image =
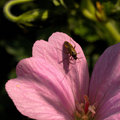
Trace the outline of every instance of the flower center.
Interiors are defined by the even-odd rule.
[[[95,110],[95,106],[94,105],[90,105],[88,97],[85,95],[84,98],[84,103],[78,104],[80,103],[76,102],[76,110],[74,116],[75,114],[75,120],[94,120]]]

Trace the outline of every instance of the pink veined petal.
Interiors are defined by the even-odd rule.
[[[72,120],[73,114],[75,108],[73,95],[69,85],[67,85],[65,80],[61,79],[64,77],[62,73],[57,70],[57,65],[56,68],[43,60],[44,59],[38,58],[29,58],[21,61],[20,62],[17,66],[17,74],[18,78],[10,80],[6,83],[6,89],[9,95],[14,102],[14,103],[19,111],[23,114],[31,118],[39,120]]]
[[[71,87],[73,91],[76,101],[78,101],[83,102],[84,100],[83,101],[83,97],[85,94],[89,94],[88,93],[89,77],[88,68],[87,62],[83,52],[79,44],[76,43],[71,37],[64,33],[60,32],[55,32],[57,33],[53,33],[50,37],[48,41],[48,42],[54,46],[54,48],[56,48],[59,60],[59,61],[63,61],[60,64],[62,65],[64,69],[66,74],[69,79],[68,83]],[[75,51],[76,49],[78,59],[76,61],[74,60],[69,60],[68,55],[65,53],[63,44],[64,44],[65,41],[67,41],[71,44],[72,44],[73,47],[75,47]]]
[[[96,117],[97,120],[100,120],[108,118],[113,115],[116,114],[117,114],[116,119],[111,119],[114,120],[119,120],[120,116],[120,86],[117,91],[114,85],[110,90],[110,91],[107,95],[106,93],[106,96],[103,101],[102,106],[100,106],[100,109],[98,106]],[[118,86],[116,83],[116,88]],[[109,93],[111,92],[112,94]],[[111,118],[113,118],[112,116]]]
[[[108,117],[104,119],[99,119],[102,120],[120,120],[120,113],[115,113],[117,114],[113,114]]]
[[[46,61],[48,61],[52,64],[56,66],[56,63],[58,63],[58,55],[56,50],[53,46],[53,45],[50,44],[50,43],[43,40],[38,40],[34,43],[32,53],[33,57],[41,57]]]
[[[24,115],[29,117],[30,118],[38,120],[71,120],[70,116],[64,111],[59,107],[57,107],[61,105],[57,105],[57,102],[53,103],[54,102],[50,99],[41,95],[41,92],[37,92],[30,83],[31,82],[26,82],[24,78],[19,78],[17,79],[13,79],[8,81],[6,85],[6,89],[9,95],[12,99],[15,105],[20,112]],[[23,81],[25,82],[22,82]]]
[[[96,108],[96,119],[99,120],[104,119],[110,116],[111,115],[115,114],[119,112],[120,114],[120,44],[116,44],[116,45],[110,47],[106,50],[105,51],[101,56],[96,64],[92,74],[92,76],[90,84],[89,94],[90,100],[92,104],[96,104],[94,105],[98,108]],[[114,119],[117,120],[118,120],[118,118]]]
[[[60,32],[53,33],[50,37],[48,42],[42,40],[35,42],[34,46],[33,47],[33,57],[40,57],[44,58],[44,60],[48,61],[55,66],[56,66],[56,63],[58,63],[60,70],[65,74],[64,76],[69,79],[68,84],[72,86],[71,87],[73,91],[75,97],[77,101],[83,100],[83,95],[86,94],[87,94],[88,90],[89,76],[88,72],[88,68],[86,60],[83,52],[79,45],[74,41],[69,36],[64,33]],[[78,59],[77,61],[73,60],[75,61],[72,60],[73,63],[70,63],[68,55],[67,56],[65,52],[63,52],[63,44],[66,40],[67,41],[74,46],[75,46],[75,48],[78,53]]]

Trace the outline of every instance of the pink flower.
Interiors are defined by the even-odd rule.
[[[13,101],[18,110],[24,115],[37,120],[92,120],[90,119],[99,120],[120,120],[120,44],[117,44],[108,48],[102,55],[97,62],[93,71],[91,79],[89,84],[89,78],[88,67],[86,59],[82,50],[80,46],[67,35],[63,33],[57,32],[52,34],[47,42],[43,40],[36,41],[33,47],[33,57],[22,60],[18,63],[16,70],[17,78],[9,80],[6,84],[6,89],[8,94]],[[73,45],[78,54],[77,53],[78,60],[70,60],[68,54],[65,53],[63,49],[63,44],[66,40]]]

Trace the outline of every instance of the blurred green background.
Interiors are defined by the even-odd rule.
[[[18,24],[7,19],[4,14],[3,12],[3,8],[5,5],[9,0],[0,0],[0,62],[0,99],[0,120],[10,120],[8,119],[17,120],[27,120],[28,118],[23,116],[18,112],[10,98],[8,96],[5,90],[5,84],[9,79],[17,77],[16,76],[15,69],[18,62],[22,59],[28,57],[30,57],[32,52],[32,46],[36,40],[41,39],[47,40],[50,35],[54,32],[59,31],[64,32],[71,36],[74,40],[78,42],[81,46],[82,47],[88,62],[90,74],[91,74],[94,65],[96,61],[106,48],[116,43],[116,42],[110,35],[101,23],[101,21],[97,22],[90,20],[83,15],[81,11],[81,0],[64,0],[64,4],[62,0],[37,0],[33,2],[16,5],[11,8],[11,13],[17,16],[27,11],[34,9],[39,9],[40,11],[40,15],[37,20],[33,21],[32,22],[32,26],[27,26],[23,24]],[[108,18],[108,19],[113,20],[116,25],[117,30],[119,33],[120,27],[120,13],[119,6],[120,5],[116,6],[117,0],[99,0],[104,7],[104,11]],[[92,0],[93,4],[96,5],[96,0]]]

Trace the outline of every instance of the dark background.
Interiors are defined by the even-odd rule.
[[[40,17],[36,20],[32,22],[33,26],[31,27],[23,25],[21,27],[18,23],[12,22],[6,18],[3,12],[3,8],[7,2],[9,0],[0,0],[0,120],[10,120],[8,119],[17,120],[27,120],[28,118],[23,116],[19,113],[11,100],[8,96],[5,90],[5,84],[9,79],[17,77],[16,76],[16,71],[15,73],[16,66],[19,61],[24,58],[30,57],[32,52],[32,46],[36,40],[41,39],[47,40],[50,35],[54,32],[59,31],[64,32],[71,36],[74,40],[78,42],[81,46],[82,47],[88,62],[90,74],[96,61],[106,48],[115,43],[114,39],[112,39],[108,33],[104,30],[104,26],[101,26],[101,23],[96,23],[84,17],[81,12],[81,7],[80,0],[66,0],[64,1],[67,7],[66,9],[62,4],[58,5],[55,5],[52,0],[37,0],[33,3],[22,4],[18,5],[12,7],[11,12],[15,15],[19,15],[23,13],[32,9],[39,8],[43,13],[46,9],[48,13],[48,17],[44,20]],[[119,24],[120,16],[119,11],[115,12],[114,14],[112,13],[110,8],[113,8],[116,2],[115,0],[104,0],[104,2],[101,0],[101,2],[104,6],[104,9],[109,19],[114,19],[120,29]],[[97,0],[93,0],[94,5],[95,4]]]

